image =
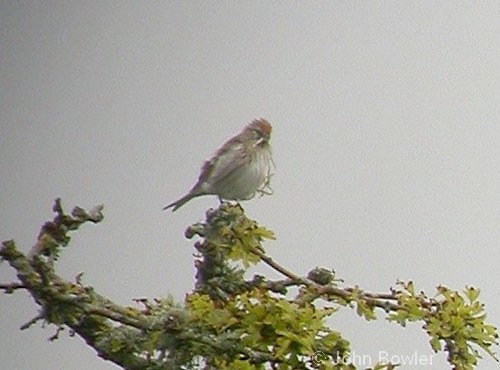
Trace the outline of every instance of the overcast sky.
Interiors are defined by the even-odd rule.
[[[265,117],[273,123],[272,145],[277,169],[272,179],[274,195],[243,203],[248,215],[276,232],[278,240],[264,245],[270,256],[301,275],[316,266],[332,267],[347,284],[373,291],[387,291],[398,279],[409,280],[432,295],[439,284],[460,290],[467,285],[480,286],[490,323],[500,326],[500,250],[500,2],[471,2],[432,1],[370,2],[260,2],[6,1],[0,2],[0,240],[15,239],[22,250],[29,251],[43,222],[52,217],[53,198],[61,197],[68,211],[76,204],[88,208],[104,203],[105,221],[98,225],[87,225],[78,231],[56,267],[68,280],[84,270],[84,282],[120,304],[132,304],[132,298],[173,296],[179,301],[194,286],[193,245],[183,237],[185,226],[203,219],[205,210],[218,204],[215,197],[196,198],[174,214],[160,209],[187,192],[196,180],[202,161],[230,136],[255,117]],[[60,341],[49,343],[54,327],[18,331],[21,325],[36,315],[36,306],[25,293],[0,297],[0,362],[5,369],[111,370],[117,367],[96,357],[81,339],[62,334]],[[395,355],[432,355],[427,337],[418,323],[405,328],[382,321],[367,323],[346,308],[333,319],[333,326],[345,334],[357,354],[367,354],[376,359],[380,350]],[[0,267],[0,282],[15,279],[11,269],[3,263]],[[448,369],[444,354],[435,357],[434,369]],[[491,369],[495,364],[486,356],[477,369]],[[278,276],[262,266],[256,270],[271,277]]]

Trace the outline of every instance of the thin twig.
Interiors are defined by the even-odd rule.
[[[20,330],[26,330],[37,322],[45,319],[45,316],[43,312],[40,313],[29,321],[24,324],[20,327]]]
[[[255,247],[252,252],[261,258],[262,261],[291,280],[303,285],[314,288],[320,296],[324,294],[336,296],[348,300],[352,299],[352,294],[355,290],[352,288],[343,289],[332,286],[323,286],[316,283],[309,279],[297,275],[273,260],[272,258],[266,255]],[[389,301],[397,300],[397,298],[394,294],[380,293],[360,292],[362,298],[369,304],[384,309],[385,311],[390,310],[397,310],[400,306]]]
[[[5,290],[5,293],[9,294],[18,289],[26,289],[28,288],[24,285],[19,283],[9,283],[7,284],[0,284],[0,289]]]
[[[285,276],[294,281],[307,286],[312,286],[317,285],[313,281],[299,276],[282,266],[276,262],[270,257],[264,254],[263,252],[256,248],[252,248],[252,252],[256,255],[263,261],[271,267]]]

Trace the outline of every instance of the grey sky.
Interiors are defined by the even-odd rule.
[[[98,226],[88,226],[79,231],[57,265],[61,274],[69,279],[84,270],[84,281],[121,304],[131,304],[132,298],[172,295],[180,301],[193,284],[192,246],[182,235],[186,226],[202,218],[206,209],[217,204],[215,197],[196,198],[174,214],[160,210],[192,187],[203,160],[252,118],[262,116],[274,123],[272,142],[277,171],[273,179],[274,195],[244,203],[248,215],[275,231],[279,239],[266,245],[269,255],[300,274],[316,266],[333,267],[347,284],[384,292],[399,279],[413,279],[417,287],[433,294],[435,285],[442,284],[458,290],[467,285],[480,286],[491,324],[499,325],[500,150],[500,2],[464,2],[201,2],[5,1],[0,3],[0,179],[0,239],[14,238],[23,250],[28,250],[44,221],[50,217],[53,198],[60,196],[65,207],[105,205],[105,221]],[[27,295],[0,296],[0,364],[7,369],[116,369],[114,365],[102,361],[78,338],[63,337],[53,344],[46,341],[54,329],[19,331],[19,326],[37,313]],[[347,310],[336,317],[332,324],[346,335],[356,353],[377,356],[379,349],[396,355],[432,353],[419,324],[404,329],[384,322],[366,323]],[[10,268],[0,265],[0,282],[14,278]],[[434,369],[447,369],[444,355],[438,355]],[[486,357],[477,369],[491,369],[494,362]],[[277,276],[262,266],[258,271]]]

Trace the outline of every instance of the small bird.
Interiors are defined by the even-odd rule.
[[[248,200],[255,196],[256,192],[268,193],[272,159],[269,141],[272,129],[271,124],[262,117],[254,120],[249,124],[237,135],[226,141],[215,153],[212,157],[203,164],[198,180],[192,188],[185,196],[163,208],[165,210],[172,207],[173,212],[193,198],[204,195],[217,195],[220,200]]]

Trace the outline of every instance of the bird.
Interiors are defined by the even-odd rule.
[[[179,199],[163,208],[164,211],[170,208],[175,211],[192,199],[204,195],[217,195],[220,201],[227,200],[248,200],[254,197],[257,192],[269,194],[272,158],[270,140],[272,125],[265,118],[256,118],[244,127],[240,133],[229,139],[216,151],[212,157],[204,162],[197,181],[188,193]]]

